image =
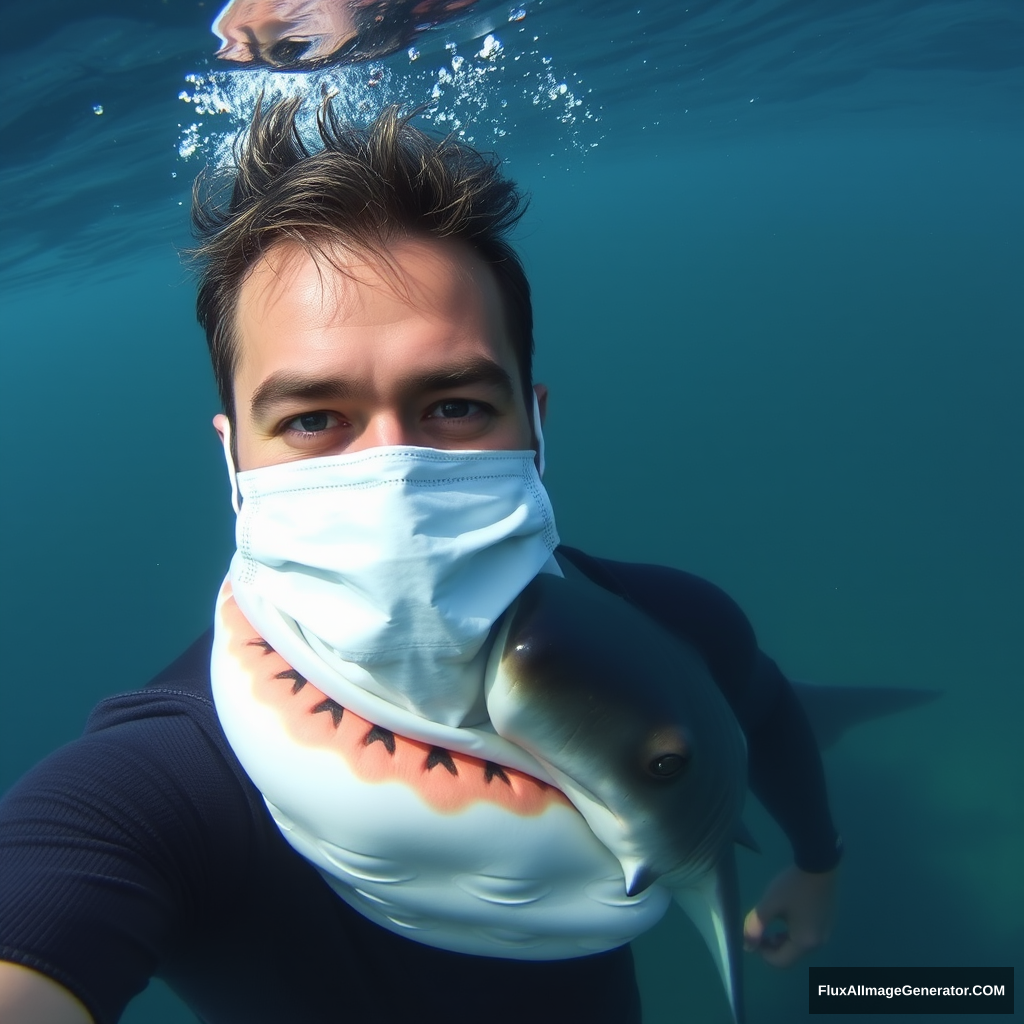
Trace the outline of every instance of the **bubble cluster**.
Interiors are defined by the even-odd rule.
[[[517,37],[532,40],[524,50],[505,43],[493,32],[466,45],[464,54],[457,43],[447,42],[442,55],[435,52],[432,61],[414,47],[383,62],[357,64],[305,72],[278,72],[265,68],[198,72],[188,75],[179,97],[201,119],[182,125],[177,149],[182,158],[200,157],[218,166],[229,159],[236,134],[245,127],[259,98],[266,103],[289,97],[332,97],[340,116],[357,123],[366,123],[391,103],[410,109],[422,107],[419,117],[472,143],[509,136],[521,128],[535,130],[538,117],[555,120],[567,145],[582,151],[595,146],[597,116],[579,94],[583,86],[575,76],[558,75],[552,58],[539,50],[537,36],[519,36],[523,29],[510,29]],[[313,136],[317,103],[307,103],[300,115],[300,131]],[[521,21],[526,12],[516,7],[509,16],[510,22]]]

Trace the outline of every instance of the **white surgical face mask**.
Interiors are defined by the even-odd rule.
[[[539,571],[559,571],[551,555],[558,542],[552,510],[531,451],[450,451],[402,446],[371,448],[355,454],[303,460],[232,474],[233,489],[242,496],[236,531],[237,549],[229,574],[235,598],[249,621],[292,664],[323,668],[313,682],[330,695],[330,678],[339,678],[423,718],[447,726],[474,725],[485,720],[482,686],[488,638],[496,621]],[[231,470],[230,439],[224,443]]]

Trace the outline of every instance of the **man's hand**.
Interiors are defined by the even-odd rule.
[[[0,1020],[6,1024],[92,1024],[92,1017],[76,997],[55,981],[31,969],[6,961],[0,961]]]
[[[791,966],[805,953],[823,944],[829,937],[833,920],[838,869],[823,873],[807,873],[792,865],[774,879],[755,908],[750,911],[744,922],[744,949],[759,952],[765,961],[776,967]],[[783,931],[769,932],[767,927],[775,920],[781,920],[785,926]]]

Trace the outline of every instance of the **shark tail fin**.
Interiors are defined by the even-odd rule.
[[[802,705],[821,750],[829,748],[852,726],[914,708],[933,701],[942,695],[942,691],[927,689],[876,687],[850,687],[817,685],[794,681],[791,685]]]

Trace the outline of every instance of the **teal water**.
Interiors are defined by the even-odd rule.
[[[600,31],[557,37],[554,23],[577,9],[545,7],[547,53],[585,80],[597,119],[564,127],[550,111],[518,106],[504,155],[534,201],[518,236],[536,292],[539,379],[551,385],[548,481],[564,541],[604,555],[678,565],[714,580],[741,602],[765,648],[792,677],[831,683],[939,687],[946,696],[926,709],[856,729],[825,757],[834,809],[847,842],[840,910],[833,939],[810,964],[1024,965],[1024,758],[1023,754],[1024,492],[1024,160],[1019,65],[1008,66],[992,32],[950,58],[933,38],[928,62],[779,99],[763,117],[711,96],[702,128],[688,124],[681,101],[705,88],[684,66],[645,78],[639,61],[665,62],[665,17],[601,77]],[[0,692],[0,786],[79,731],[91,706],[104,695],[141,684],[204,628],[233,543],[223,463],[209,421],[218,406],[193,318],[191,285],[173,250],[187,239],[180,190],[199,165],[178,159],[167,69],[149,101],[161,185],[147,160],[128,161],[114,183],[109,145],[84,146],[77,170],[62,141],[31,134],[1,174],[21,176],[4,241],[4,340],[0,342],[2,635],[7,673]],[[680,914],[636,943],[647,1024],[727,1021],[726,1004],[709,958]],[[749,960],[746,987],[751,1024],[806,1017],[806,965],[781,972]],[[747,814],[763,853],[741,855],[742,884],[748,905],[786,858],[785,842],[757,806]],[[770,41],[753,40],[750,10],[716,79],[771,84]],[[157,983],[129,1008],[128,1024],[180,1024],[194,1019]],[[865,62],[894,46],[901,33],[870,34],[869,13],[840,34]],[[953,4],[899,10],[957,26]],[[63,194],[74,194],[77,220],[53,212]],[[1012,7],[975,5],[995,23]]]

